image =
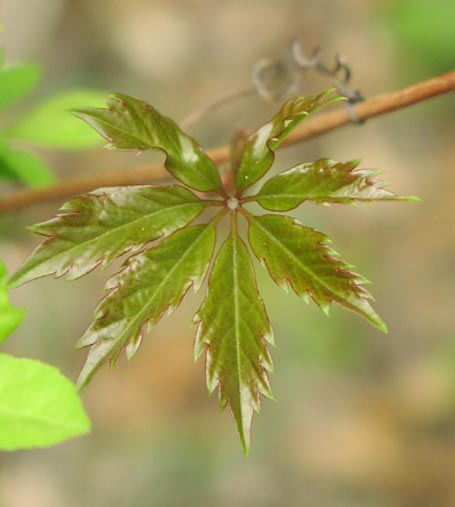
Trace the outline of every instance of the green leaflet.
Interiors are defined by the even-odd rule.
[[[44,161],[37,157],[28,153],[8,148],[5,144],[1,143],[0,150],[0,174],[3,178],[15,181],[20,181],[30,187],[38,188],[48,186],[53,183],[55,179],[51,171]]]
[[[385,201],[398,200],[417,200],[414,198],[397,196],[383,187],[387,184],[371,179],[379,172],[368,170],[355,170],[361,161],[352,161],[338,163],[329,159],[322,159],[310,164],[301,164],[266,181],[254,199],[264,208],[273,211],[287,211],[293,209],[308,200],[318,204],[330,203],[353,204],[357,201],[368,202],[379,200]]]
[[[7,290],[7,276],[6,268],[0,260],[0,343],[4,342],[8,337],[19,325],[23,319],[24,314],[24,310],[18,309],[12,306],[9,302]]]
[[[195,318],[195,322],[199,322],[195,343],[195,357],[198,358],[206,349],[207,355],[206,369],[208,390],[211,394],[219,385],[220,405],[223,409],[229,403],[233,414],[244,452],[248,454],[253,411],[259,412],[261,394],[271,399],[272,395],[267,372],[272,372],[272,361],[265,342],[273,343],[273,336],[262,300],[258,293],[251,261],[246,246],[233,231],[220,250],[210,276],[207,296]]]
[[[149,328],[157,323],[165,312],[172,313],[179,304],[191,285],[197,290],[203,281],[212,255],[215,242],[215,224],[210,224],[184,228],[164,240],[158,245],[128,259],[123,270],[109,280],[106,286],[109,294],[102,300],[95,313],[94,321],[78,343],[78,347],[91,346],[87,360],[78,380],[78,385],[81,390],[86,386],[99,367],[108,359],[114,364],[125,346],[128,358],[132,357],[139,345],[144,329]]]
[[[17,286],[36,278],[54,274],[57,278],[65,275],[65,279],[75,279],[88,273],[98,265],[107,266],[117,257],[127,252],[134,252],[149,242],[170,234],[191,222],[210,202],[201,200],[188,190],[179,186],[158,187],[146,185],[142,186],[118,187],[103,188],[68,202],[61,209],[62,213],[48,221],[29,228],[34,232],[47,237],[31,255],[10,281],[10,286]]]
[[[79,108],[72,111],[79,117],[84,120],[110,142],[109,148],[125,150],[138,150],[159,149],[166,153],[165,167],[175,178],[194,189],[201,191],[221,191],[221,181],[216,166],[193,139],[185,134],[174,121],[162,115],[147,103],[135,98],[120,94],[111,94],[107,100],[108,109],[88,108]]]
[[[96,147],[101,144],[99,136],[84,124],[68,113],[68,109],[86,105],[97,106],[103,104],[105,93],[100,91],[85,89],[74,89],[54,96],[44,101],[11,126],[6,133],[8,137],[25,141],[49,148],[78,150]]]
[[[90,430],[90,423],[84,411],[73,384],[67,379],[55,368],[37,361],[28,359],[18,359],[0,353],[0,449],[7,451],[49,446],[86,433]]]
[[[318,96],[308,97],[298,97],[288,100],[271,120],[260,128],[249,140],[244,149],[241,160],[236,179],[238,189],[242,191],[256,182],[265,175],[272,165],[275,157],[274,152],[290,133],[293,130],[307,117],[321,107],[344,99],[341,97],[335,97],[324,101],[325,98],[335,90],[328,90]]]
[[[7,68],[0,69],[0,108],[6,108],[14,105],[25,97],[34,90],[41,78],[42,74],[40,67],[36,65],[28,63],[23,63]]]
[[[317,231],[300,225],[290,217],[271,215],[256,217],[249,215],[249,238],[252,249],[260,261],[264,262],[271,276],[277,284],[285,288],[288,283],[296,294],[304,298],[310,296],[324,312],[328,314],[329,306],[333,301],[360,314],[376,327],[385,332],[387,331],[386,325],[371,307],[368,300],[373,298],[363,286],[367,281],[358,274],[349,271],[350,266],[335,258],[336,253],[327,245],[330,241],[327,236]]]

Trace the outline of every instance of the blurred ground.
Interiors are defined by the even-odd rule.
[[[455,254],[454,199],[454,94],[368,122],[360,127],[349,127],[279,153],[278,169],[327,156],[336,159],[362,158],[364,166],[382,169],[395,192],[422,197],[420,204],[388,204],[353,208],[305,206],[296,214],[307,224],[330,234],[339,253],[372,281],[377,309],[389,325],[389,334],[384,336],[357,317],[334,307],[330,318],[273,286],[258,268],[258,277],[276,334],[274,389],[277,401],[264,403],[261,416],[255,418],[251,456],[244,460],[229,413],[218,413],[216,399],[207,399],[202,362],[193,365],[191,317],[201,298],[192,296],[175,315],[159,324],[131,363],[122,360],[114,374],[104,369],[83,397],[94,427],[92,435],[48,450],[0,455],[0,507],[159,506],[449,507],[455,505],[454,402],[454,295]],[[207,1],[119,0],[2,0],[0,17],[5,27],[2,42],[9,60],[35,60],[46,68],[46,80],[32,101],[67,87],[86,86],[132,94],[147,100],[175,119],[249,84],[251,68],[258,58],[283,55],[293,34],[300,37],[307,51],[322,44],[329,60],[337,50],[347,57],[354,71],[353,83],[367,98],[454,69],[454,4],[448,1],[358,0]],[[16,305],[27,308],[27,320],[5,347],[6,351],[51,362],[74,379],[85,355],[71,348],[90,320],[107,274],[96,273],[79,282],[38,281],[11,294]],[[256,127],[278,107],[254,97],[235,104],[192,127],[192,132],[207,148],[227,143],[235,126]],[[37,242],[22,226],[51,216],[58,204],[52,203],[1,220],[0,256],[13,271]],[[62,179],[137,163],[132,155],[95,150],[86,154],[44,152]],[[308,76],[301,93],[312,93],[332,84]]]

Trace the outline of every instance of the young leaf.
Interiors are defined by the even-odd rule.
[[[93,90],[75,89],[52,97],[39,105],[16,123],[11,126],[6,133],[8,137],[34,143],[38,145],[50,148],[75,150],[98,147],[101,143],[100,137],[85,125],[68,113],[69,109],[85,105],[98,106],[103,105],[105,93]]]
[[[6,451],[48,446],[59,443],[67,439],[86,434],[90,429],[90,423],[83,409],[82,405],[73,385],[55,368],[37,361],[28,359],[18,359],[0,353],[0,449]]]
[[[54,274],[57,278],[65,275],[65,279],[76,279],[86,274],[99,265],[106,267],[117,257],[127,252],[134,252],[149,242],[170,234],[191,222],[210,203],[202,201],[187,189],[179,186],[156,187],[146,185],[140,186],[102,188],[68,202],[61,208],[61,213],[51,220],[31,227],[31,230],[46,237],[10,281],[10,286],[17,286],[33,279]]]
[[[293,209],[308,200],[312,201],[317,204],[330,203],[352,204],[358,201],[363,202],[401,200],[413,200],[413,198],[400,197],[385,189],[386,183],[373,180],[372,177],[379,174],[375,171],[367,170],[355,170],[360,162],[358,160],[338,163],[329,159],[322,159],[310,164],[301,164],[266,181],[254,199],[264,208],[273,211],[287,211]]]
[[[0,260],[0,343],[4,342],[12,332],[16,329],[23,319],[24,314],[24,310],[17,309],[9,303],[7,289],[6,268]]]
[[[106,288],[109,292],[99,305],[95,313],[94,321],[78,343],[78,348],[91,346],[87,360],[78,380],[78,386],[81,390],[86,386],[99,367],[109,358],[114,365],[124,347],[129,359],[135,353],[140,343],[143,331],[157,323],[165,312],[172,313],[179,304],[192,284],[196,291],[203,281],[212,255],[215,242],[215,225],[209,224],[184,228],[165,239],[158,245],[128,259],[123,270],[108,281]]]
[[[195,141],[181,130],[173,120],[162,115],[150,105],[138,99],[120,94],[111,94],[107,100],[108,109],[90,108],[78,108],[73,111],[76,115],[85,121],[110,142],[109,147],[122,150],[139,150],[158,149],[163,151],[166,155],[165,167],[175,178],[192,188],[201,191],[221,191],[221,181],[216,167]]]
[[[221,408],[230,405],[244,452],[248,452],[253,414],[259,411],[261,395],[272,397],[268,375],[273,369],[267,342],[273,343],[272,333],[263,303],[258,292],[250,256],[236,229],[236,215],[241,212],[248,218],[250,246],[277,284],[285,288],[289,284],[299,297],[313,300],[326,314],[333,301],[360,314],[381,330],[386,331],[386,326],[370,305],[371,296],[364,286],[367,281],[336,256],[326,236],[285,216],[269,215],[255,217],[245,211],[242,204],[253,200],[272,211],[287,211],[309,199],[318,204],[382,200],[416,200],[396,197],[373,178],[375,172],[357,169],[358,162],[337,163],[327,159],[298,166],[273,178],[263,186],[257,195],[242,199],[243,190],[259,180],[270,168],[277,148],[298,124],[319,107],[343,99],[339,97],[328,99],[329,91],[314,97],[293,99],[287,102],[275,117],[249,138],[238,136],[233,143],[230,171],[222,185],[217,169],[193,139],[182,132],[174,122],[140,100],[118,94],[111,95],[107,101],[108,109],[82,108],[73,111],[110,142],[110,148],[130,150],[158,149],[166,154],[166,167],[173,176],[188,186],[203,192],[215,191],[231,198],[223,200],[201,199],[182,186],[158,187],[151,186],[106,188],[69,201],[54,219],[30,229],[47,237],[10,281],[14,286],[38,277],[53,274],[71,279],[80,277],[99,265],[105,266],[121,254],[134,253],[124,264],[123,270],[108,281],[106,295],[97,308],[93,322],[76,346],[91,347],[78,381],[79,388],[83,389],[103,363],[110,361],[113,366],[124,348],[129,359],[139,347],[144,330],[154,326],[164,314],[174,310],[192,285],[198,289],[208,269],[215,244],[216,218],[209,224],[187,227],[205,207],[216,205],[224,207],[219,217],[230,212],[233,219],[231,232],[215,260],[206,297],[194,319],[198,324],[194,352],[196,358],[206,351],[207,363],[206,375],[209,392],[219,389]],[[148,244],[161,237],[159,245]]]
[[[0,149],[0,175],[7,179],[15,181],[19,181],[30,187],[38,188],[48,186],[54,183],[55,179],[49,167],[40,158],[25,152],[11,149],[3,145]]]
[[[252,249],[260,261],[264,262],[271,276],[278,285],[284,288],[289,284],[298,296],[305,298],[309,295],[326,314],[331,303],[335,302],[361,315],[382,331],[386,332],[386,325],[371,307],[368,300],[373,298],[363,286],[367,281],[359,275],[348,270],[351,267],[335,257],[336,253],[328,246],[329,238],[320,232],[300,225],[290,217],[273,215],[255,216],[248,215],[249,227],[249,238]]]
[[[261,394],[271,399],[272,395],[267,372],[272,372],[272,361],[265,342],[273,343],[273,336],[262,300],[258,293],[251,261],[246,247],[234,231],[221,248],[210,276],[207,296],[195,317],[195,322],[199,322],[195,343],[195,357],[198,358],[206,349],[207,355],[206,369],[208,390],[210,394],[219,386],[221,409],[230,404],[244,452],[248,453],[250,442],[250,430],[254,411],[259,412]]]
[[[6,108],[14,105],[33,91],[40,80],[42,75],[40,67],[36,65],[28,63],[18,64],[12,67],[0,69],[0,108]]]
[[[294,129],[306,118],[312,113],[321,107],[344,99],[341,97],[336,97],[323,101],[334,90],[329,90],[317,96],[309,97],[298,97],[288,100],[271,120],[260,128],[249,140],[244,149],[236,178],[238,190],[242,191],[253,184],[265,175],[272,165],[275,157],[274,152],[290,133]]]

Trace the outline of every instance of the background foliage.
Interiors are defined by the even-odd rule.
[[[75,89],[63,92],[43,101],[31,110],[25,112],[0,131],[0,178],[13,183],[20,183],[32,187],[45,187],[53,184],[55,180],[52,171],[43,158],[35,155],[29,151],[21,149],[21,145],[27,144],[54,149],[80,149],[97,147],[100,143],[96,135],[79,124],[67,113],[67,109],[84,105],[96,106],[102,104],[103,93],[92,90]],[[14,107],[28,97],[38,85],[42,77],[42,71],[39,65],[29,63],[4,64],[0,71],[0,111]]]
[[[450,434],[452,423],[453,283],[455,245],[450,234],[453,200],[452,98],[448,96],[368,123],[360,128],[351,127],[279,153],[276,168],[282,170],[299,160],[363,158],[363,166],[384,169],[396,192],[419,195],[424,201],[417,206],[394,205],[328,210],[306,206],[295,215],[329,234],[346,257],[375,284],[376,307],[390,327],[387,337],[341,311],[334,311],[329,319],[305,306],[292,294],[286,297],[263,277],[258,280],[279,335],[285,337],[275,350],[273,387],[277,403],[268,403],[255,423],[255,452],[246,463],[240,454],[228,415],[217,414],[215,398],[208,401],[203,383],[203,364],[192,363],[193,330],[186,325],[201,301],[191,300],[144,342],[142,353],[129,364],[121,361],[114,375],[104,371],[83,398],[95,428],[91,436],[48,450],[0,456],[0,504],[9,507],[99,504],[140,506],[146,503],[244,506],[311,503],[323,506],[396,506],[434,503],[449,507],[452,493]],[[263,56],[283,53],[291,35],[299,35],[307,48],[321,43],[330,55],[338,50],[347,55],[354,69],[354,83],[367,97],[449,69],[451,54],[448,45],[436,43],[448,30],[432,21],[433,1],[354,1],[217,2],[112,1],[108,10],[103,1],[5,0],[3,44],[9,61],[37,61],[48,70],[37,95],[4,117],[5,124],[50,95],[75,86],[118,90],[145,98],[171,117],[181,118],[190,111],[246,84],[253,61]],[[23,325],[4,346],[4,351],[60,365],[66,375],[75,380],[85,355],[74,352],[71,338],[83,332],[106,276],[97,274],[76,284],[44,280],[11,294],[15,305],[29,309]],[[254,127],[270,116],[277,106],[254,99],[239,103],[192,129],[192,134],[208,147],[226,143],[235,124]],[[62,179],[160,158],[144,154],[139,160],[128,155],[98,151],[66,154],[38,149]],[[12,272],[37,242],[22,227],[46,218],[56,209],[55,203],[1,219],[0,256]],[[409,11],[414,6],[426,14],[425,31],[410,21],[413,17],[394,15],[399,6]],[[327,87],[327,82],[308,78],[303,91],[311,94]],[[426,58],[411,48],[425,44]],[[413,44],[402,42],[411,27]]]

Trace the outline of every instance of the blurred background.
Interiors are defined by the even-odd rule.
[[[172,317],[164,320],[151,332],[132,361],[121,360],[114,374],[104,367],[82,398],[94,425],[91,435],[49,449],[0,455],[0,507],[167,506],[449,507],[455,505],[454,400],[454,302],[455,255],[454,98],[453,93],[280,151],[275,170],[284,170],[297,163],[327,156],[337,160],[361,158],[364,167],[381,169],[396,193],[420,196],[422,203],[395,203],[353,207],[304,205],[294,216],[329,235],[343,258],[372,281],[375,307],[390,327],[386,336],[355,315],[334,307],[330,317],[272,285],[259,265],[256,272],[275,332],[273,389],[277,401],[264,401],[261,416],[255,417],[250,458],[243,457],[229,412],[218,412],[216,396],[207,398],[203,361],[193,363],[191,319],[203,295],[191,295]],[[8,116],[67,88],[84,87],[127,93],[145,99],[167,115],[177,119],[251,83],[251,68],[262,57],[285,57],[292,36],[299,37],[307,54],[317,45],[324,46],[328,66],[337,51],[347,58],[353,70],[352,86],[368,97],[425,80],[455,68],[455,4],[448,0],[247,0],[1,0],[0,18],[5,28],[0,40],[8,62],[33,61],[44,67],[45,77],[37,92]],[[14,305],[28,309],[25,321],[2,351],[53,363],[74,381],[86,354],[72,348],[87,326],[108,274],[97,271],[80,281],[39,280],[11,293]],[[190,132],[208,149],[228,143],[235,127],[256,128],[280,106],[253,96],[232,104],[191,127]],[[82,152],[38,150],[62,180],[163,160],[155,154],[141,156],[94,149]],[[61,202],[51,202],[0,218],[0,256],[12,273],[38,242],[24,227],[52,216]],[[332,81],[307,73],[298,94],[311,94],[332,86]],[[11,185],[2,185],[0,198],[16,189]]]

